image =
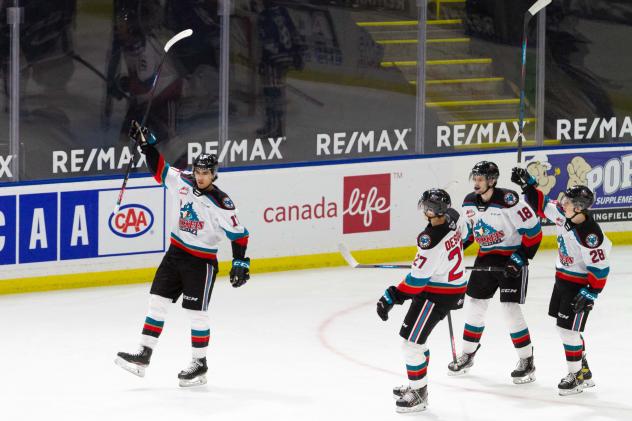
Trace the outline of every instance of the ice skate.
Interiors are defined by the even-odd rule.
[[[400,398],[396,402],[396,412],[401,413],[417,412],[422,411],[426,409],[428,403],[427,398],[427,385],[419,389],[410,389]]]
[[[180,387],[187,387],[200,386],[206,384],[207,382],[206,374],[208,370],[206,358],[202,358],[198,359],[193,359],[189,367],[183,370],[178,374],[179,382]]]
[[[516,367],[514,371],[512,371],[511,376],[514,384],[524,384],[532,382],[536,380],[535,373],[535,366],[533,360],[533,353],[530,357],[524,358],[520,358]]]
[[[566,396],[581,393],[583,390],[583,386],[582,369],[576,373],[570,373],[559,382],[558,387],[558,391],[560,396]]]
[[[594,380],[592,378],[592,373],[588,365],[587,360],[585,354],[582,358],[582,367],[581,371],[583,382],[582,384],[583,388],[590,388],[595,386]]]
[[[144,377],[145,373],[145,369],[149,364],[152,353],[152,349],[142,345],[137,352],[132,354],[132,353],[119,352],[115,360],[115,364],[127,371],[139,377]]]
[[[464,374],[468,372],[473,365],[473,360],[476,353],[481,346],[482,345],[478,344],[476,350],[469,354],[464,352],[462,355],[457,358],[456,363],[454,362],[449,363],[448,368],[449,369],[448,374],[450,376],[456,376]]]
[[[402,397],[402,396],[410,390],[410,386],[408,385],[400,385],[402,386],[397,386],[393,388],[393,397],[394,399],[398,399]]]

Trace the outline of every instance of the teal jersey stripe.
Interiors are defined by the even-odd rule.
[[[559,271],[563,273],[565,273],[572,276],[582,277],[586,277],[587,275],[586,273],[582,273],[574,272],[561,268],[555,268]]]
[[[164,321],[158,321],[148,316],[147,315],[145,322],[151,325],[158,327],[163,327],[164,325]]]
[[[466,323],[465,325],[465,329],[469,331],[479,333],[483,332],[484,328],[485,328],[484,326],[480,327],[473,326]]]
[[[567,351],[578,351],[583,349],[583,346],[581,345],[575,346],[564,344],[564,349]]]
[[[599,279],[603,279],[607,277],[609,273],[610,268],[608,267],[602,269],[590,266],[587,266],[588,271],[590,271],[595,277]]]
[[[192,329],[191,332],[192,336],[209,336],[210,334],[210,329],[208,330],[196,330]]]
[[[410,273],[406,277],[405,282],[410,286],[417,287],[421,287],[425,286],[429,282],[430,278],[417,278],[413,277]]]
[[[528,329],[524,329],[524,330],[514,333],[510,333],[511,338],[516,339],[524,336],[529,333]]]
[[[407,370],[414,371],[420,370],[426,367],[427,366],[427,362],[425,362],[419,365],[412,365],[406,364],[406,366]]]
[[[522,228],[518,229],[518,233],[522,235],[526,235],[530,237],[531,237],[537,234],[541,231],[541,226],[539,222],[537,222],[537,224],[533,227],[529,229],[527,228]]]
[[[172,237],[187,247],[191,249],[201,251],[203,252],[216,254],[217,253],[217,249],[208,249],[196,246],[191,245],[185,242],[175,234],[171,232],[171,237]]]
[[[163,170],[161,174],[161,181],[162,185],[164,185],[166,184],[166,180],[170,166],[165,160]]]
[[[438,287],[451,288],[461,288],[467,284],[467,281],[464,282],[460,284],[450,284],[434,282],[430,281],[428,284],[428,286]]]
[[[245,227],[244,229],[244,233],[234,233],[225,229],[224,230],[228,239],[231,241],[234,241],[244,237],[249,236],[249,232]]]
[[[519,245],[515,245],[517,246],[492,246],[488,247],[482,246],[479,248],[484,251],[499,250],[503,250],[514,251],[518,249],[519,247]]]

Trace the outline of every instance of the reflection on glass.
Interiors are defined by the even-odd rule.
[[[428,26],[428,52],[426,64],[426,151],[443,152],[515,147],[518,138],[522,25],[523,14],[533,1],[490,1],[459,0],[441,1],[437,0],[434,7],[430,7]],[[524,125],[525,146],[534,145],[535,127],[535,117],[536,20],[533,18],[528,35],[526,102]]]
[[[398,59],[401,53],[391,41],[411,29],[393,28],[392,22],[413,21],[417,13],[415,1],[288,1],[254,0],[236,2],[235,14],[231,23],[231,111],[228,141],[225,146],[224,157],[229,165],[245,165],[397,155],[414,153],[415,88],[401,71],[388,63]]]
[[[195,34],[171,50],[160,75],[147,124],[160,140],[159,148],[169,161],[183,168],[200,152],[217,153],[226,166],[240,166],[398,156],[415,153],[418,74],[423,73],[425,132],[421,135],[426,153],[515,147],[518,119],[522,15],[533,0],[427,0],[426,61],[420,69],[417,0],[235,0],[230,20],[229,125],[227,142],[219,142],[219,92],[220,22],[217,0],[31,0],[18,2],[24,10],[19,42],[21,180],[121,174],[133,154],[127,134],[130,119],[142,119],[165,41],[181,30],[191,28]],[[628,0],[555,1],[547,8],[544,137],[545,145],[632,141],[632,56],[622,50],[632,39],[632,5]],[[0,3],[0,50],[4,117],[0,119],[0,184],[11,180],[8,170],[10,37],[6,10],[16,2],[11,0]],[[531,21],[527,67],[526,146],[533,145],[536,120],[536,20]],[[135,171],[147,171],[143,159],[137,154]]]

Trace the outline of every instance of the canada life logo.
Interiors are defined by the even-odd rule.
[[[117,213],[110,216],[109,221],[109,227],[112,232],[120,237],[129,238],[137,237],[142,235],[152,227],[154,220],[153,214],[149,208],[139,204],[129,204],[121,207]]]
[[[391,174],[383,174],[345,177],[343,195],[343,234],[359,233],[390,230],[391,180]]]

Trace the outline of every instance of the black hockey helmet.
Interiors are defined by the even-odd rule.
[[[499,169],[497,165],[493,162],[489,161],[480,161],[474,165],[470,173],[470,179],[473,179],[474,176],[484,176],[488,182],[492,181],[497,182],[499,175]]]
[[[591,207],[594,202],[595,198],[594,194],[587,186],[581,185],[576,185],[568,188],[563,194],[562,201],[567,198],[572,203],[574,207],[579,209],[583,211]]]
[[[210,170],[214,175],[214,181],[217,177],[217,173],[219,164],[218,160],[217,155],[213,154],[203,154],[198,155],[195,159],[193,163],[193,167],[194,171],[197,168]]]
[[[451,199],[448,193],[442,189],[429,189],[424,192],[418,202],[418,208],[424,211],[424,213],[428,210],[432,211],[437,216],[443,216],[451,206]]]

